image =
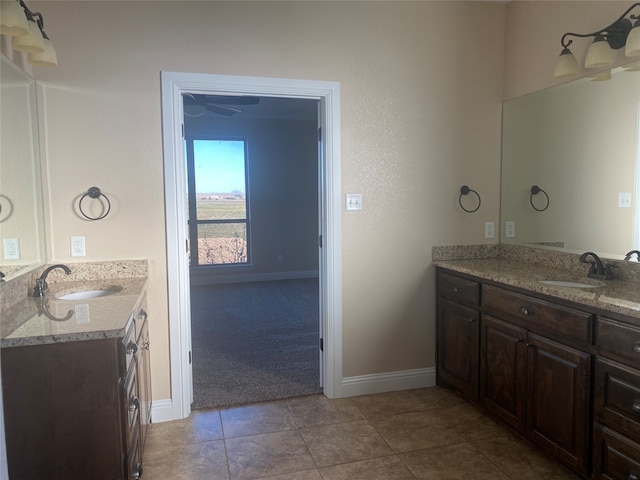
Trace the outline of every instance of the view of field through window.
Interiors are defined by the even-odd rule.
[[[191,139],[192,145],[187,147],[187,160],[189,203],[190,213],[189,217],[191,248],[190,257],[192,265],[247,264],[249,257],[248,224],[246,184],[246,173],[245,142],[241,140]],[[194,255],[197,246],[197,256]]]

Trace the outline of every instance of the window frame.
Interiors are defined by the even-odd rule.
[[[190,268],[234,268],[250,266],[252,262],[251,235],[251,224],[249,176],[248,142],[245,137],[229,136],[195,135],[184,136],[185,148],[185,157],[187,180],[187,194],[188,216],[187,220],[190,258]],[[244,179],[245,219],[214,219],[200,220],[197,216],[197,200],[194,145],[195,141],[226,141],[243,142],[244,148]],[[246,262],[201,264],[199,258],[198,226],[209,224],[217,225],[224,224],[245,224]]]

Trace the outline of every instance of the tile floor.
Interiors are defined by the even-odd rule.
[[[579,480],[579,478],[520,439],[482,413],[479,409],[449,391],[434,387],[421,389],[331,400],[323,396],[312,396],[219,410],[194,411],[188,419],[151,425],[144,456],[144,480],[207,479],[247,480],[251,479],[294,480],[397,480],[412,479],[435,480]]]

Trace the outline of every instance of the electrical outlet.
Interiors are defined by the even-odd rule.
[[[72,236],[71,239],[71,257],[81,257],[86,255],[85,248],[85,236]]]
[[[346,210],[362,210],[362,195],[360,194],[346,194]]]
[[[76,324],[83,324],[90,323],[89,306],[88,304],[85,303],[81,304],[74,304],[74,312],[75,316]]]
[[[495,226],[494,222],[485,222],[485,238],[490,239],[490,238],[494,238],[494,234]]]
[[[515,236],[515,221],[506,221],[505,226],[505,237],[508,238],[514,238]]]
[[[277,263],[283,263],[284,259],[284,255],[281,253],[280,252],[277,256]]]
[[[19,260],[20,256],[19,239],[15,238],[7,238],[3,240],[4,248],[4,260]]]

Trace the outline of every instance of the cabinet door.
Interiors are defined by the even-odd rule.
[[[438,321],[438,355],[437,376],[438,384],[454,388],[470,399],[477,401],[478,387],[478,328],[479,312],[445,299],[440,299]]]
[[[524,433],[525,422],[524,409],[526,393],[526,350],[525,346],[526,330],[501,321],[484,314],[481,321],[480,348],[480,385],[479,400],[481,404],[511,427]]]
[[[535,443],[579,472],[586,475],[588,470],[589,432],[589,411],[591,359],[589,354],[563,345],[529,332],[527,347],[528,370],[527,409],[527,435]]]
[[[612,430],[597,423],[594,429],[594,467],[593,478],[600,480],[636,480],[640,479],[640,445]]]

